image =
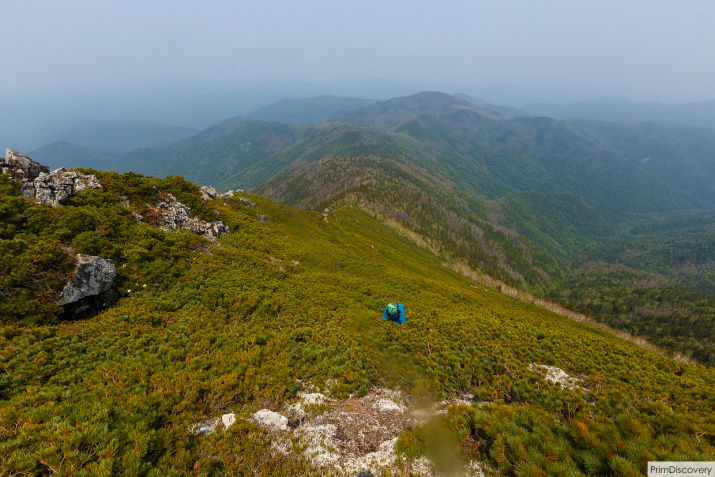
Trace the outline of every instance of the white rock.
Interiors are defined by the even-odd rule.
[[[404,412],[404,408],[390,399],[386,398],[381,398],[376,401],[375,404],[379,410],[383,412],[387,412],[396,411],[401,413]]]
[[[298,397],[300,398],[303,403],[307,405],[314,404],[320,404],[324,402],[326,398],[323,394],[319,393],[308,393],[310,394],[299,393]]]
[[[288,424],[288,420],[286,417],[267,409],[263,409],[253,414],[254,415],[249,419],[263,427],[286,431],[289,429]]]
[[[582,389],[577,378],[572,377],[559,368],[557,367],[532,363],[529,367],[530,370],[541,369],[546,371],[545,379],[553,383],[558,383],[567,388],[572,390],[577,389]]]
[[[227,428],[228,428],[236,422],[236,417],[234,413],[230,413],[228,414],[224,414],[221,419],[226,429]]]
[[[239,197],[239,199],[245,206],[250,207],[254,207],[255,205],[251,200],[245,197]]]
[[[42,173],[49,173],[49,168],[31,159],[27,156],[22,155],[15,151],[10,149],[6,149],[6,154],[4,159],[0,156],[0,172],[9,175],[11,179],[22,182],[31,182]]]

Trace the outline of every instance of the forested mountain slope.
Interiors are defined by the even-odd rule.
[[[206,475],[236,474],[301,475],[336,472],[336,467],[313,467],[299,425],[284,431],[267,431],[246,419],[263,407],[286,414],[301,392],[321,391],[338,400],[381,386],[401,391],[410,403],[469,396],[438,419],[446,433],[437,448],[429,421],[400,431],[392,472],[402,472],[417,456],[426,455],[439,467],[448,442],[455,458],[510,475],[527,470],[578,475],[627,475],[644,472],[648,460],[715,460],[715,411],[711,397],[715,376],[712,368],[680,363],[533,306],[511,300],[442,268],[441,259],[418,247],[358,208],[346,206],[324,214],[294,209],[255,195],[202,201],[197,187],[176,176],[160,179],[110,172],[95,172],[103,188],[81,191],[57,208],[20,197],[19,185],[0,175],[0,217],[2,320],[0,331],[0,470],[3,474]],[[55,305],[75,253],[98,255],[116,261],[118,299],[103,310],[63,319]],[[203,220],[222,220],[231,230],[215,244],[189,231],[160,231],[145,217],[164,192],[171,192]],[[239,419],[231,428],[206,435],[191,433],[196,424],[232,412]],[[381,320],[382,308],[393,299],[407,306],[407,323],[403,327]],[[556,366],[577,379],[554,385],[538,365]]]
[[[440,163],[447,162],[454,172],[450,179],[460,178],[468,191],[493,200],[514,192],[572,192],[599,203],[618,213],[646,212],[688,208],[704,204],[687,190],[676,189],[662,179],[639,168],[609,147],[603,147],[601,142],[573,131],[567,124],[546,118],[520,118],[502,119],[485,114],[474,105],[458,98],[439,93],[424,93],[419,95],[371,104],[336,117],[358,125],[377,127],[410,136],[440,154]]]
[[[196,183],[203,184],[214,184],[291,145],[304,137],[313,130],[312,126],[253,121],[242,118],[232,118],[204,131],[193,137],[162,149],[139,149],[123,155],[116,160],[112,169],[123,172],[132,171],[159,176],[174,175],[181,175]]]
[[[684,132],[670,127],[659,143],[643,142],[653,148],[679,137],[685,146],[682,154],[662,152],[660,157],[675,169],[689,149],[697,160],[684,160],[680,176],[644,167],[625,146],[630,142],[609,143],[605,137],[610,128],[616,131],[648,131],[649,125],[630,126],[566,123],[543,118],[518,118],[495,121],[484,118],[446,95],[430,94],[408,99],[405,106],[393,99],[391,109],[377,103],[352,111],[350,118],[358,123],[391,125],[393,130],[380,133],[368,128],[352,130],[345,126],[336,127],[331,134],[316,133],[281,153],[283,169],[271,170],[287,173],[260,186],[256,191],[291,205],[319,210],[334,204],[356,204],[401,229],[403,233],[449,260],[464,260],[469,266],[551,298],[637,335],[644,335],[664,346],[685,352],[708,364],[715,364],[715,322],[711,305],[692,307],[689,300],[710,291],[712,254],[707,245],[715,239],[707,217],[713,189],[702,170],[708,166],[707,154]],[[665,217],[684,216],[706,228],[695,227],[688,236],[670,225]],[[613,287],[605,276],[610,264],[626,265]],[[626,260],[620,250],[628,250],[628,243],[637,250],[638,260]],[[661,256],[669,250],[678,251],[664,266]],[[691,181],[699,181],[701,188],[687,187]],[[692,215],[695,206],[705,215]]]
[[[710,201],[715,198],[715,129],[675,126],[669,126],[653,123],[620,124],[588,120],[571,120],[566,123],[580,133],[594,137],[651,174],[673,185]]]
[[[315,125],[291,125],[234,118],[166,149],[133,151],[105,167],[160,175],[181,174],[200,185],[213,184],[220,190],[259,187],[258,191],[290,205],[320,210],[338,204],[355,204],[452,262],[459,262],[556,301],[709,364],[715,364],[715,316],[710,305],[692,305],[711,301],[713,276],[711,244],[715,242],[712,216],[715,193],[710,146],[715,144],[709,130],[650,124],[617,124],[588,121],[558,121],[547,118],[507,117],[489,109],[446,94],[431,92],[371,104],[332,116],[338,122]],[[687,235],[673,224],[689,223]],[[614,276],[612,266],[623,267]]]

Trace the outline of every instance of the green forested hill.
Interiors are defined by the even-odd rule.
[[[199,185],[212,184],[220,190],[257,187],[257,191],[292,206],[320,210],[340,203],[357,205],[451,262],[460,262],[524,289],[546,296],[601,320],[712,364],[714,313],[706,306],[694,308],[687,303],[699,293],[712,294],[712,244],[715,236],[710,221],[715,193],[710,146],[715,144],[708,130],[651,124],[616,124],[587,121],[558,121],[547,118],[508,118],[492,110],[445,94],[431,92],[374,103],[332,116],[338,122],[315,125],[291,125],[234,118],[165,149],[133,151],[105,167],[160,175],[181,174]],[[602,272],[610,266],[626,266],[625,275],[612,288]],[[687,236],[673,225],[684,219],[695,232]],[[676,328],[659,324],[671,318],[684,324]],[[669,250],[677,250],[677,260],[663,261]],[[649,295],[646,302],[633,296]],[[614,316],[606,316],[611,309],[619,310]]]
[[[610,147],[649,173],[675,186],[711,201],[715,196],[715,129],[691,127],[673,126],[651,123],[622,124],[583,120],[569,120],[567,124],[581,133],[591,136]]]
[[[435,151],[442,163],[453,171],[451,179],[458,180],[470,192],[493,200],[515,192],[573,192],[620,213],[647,212],[689,208],[703,205],[710,199],[694,196],[688,188],[675,188],[661,177],[650,173],[636,166],[619,153],[591,136],[577,133],[565,123],[546,118],[497,118],[458,98],[439,93],[424,93],[419,95],[371,104],[335,117],[359,125],[376,127],[409,136]]]
[[[113,169],[120,171],[132,171],[158,176],[181,175],[196,183],[203,184],[214,184],[291,145],[304,137],[313,130],[312,126],[253,121],[242,118],[235,118],[223,122],[191,138],[162,149],[139,149],[126,154],[116,160]]]
[[[116,155],[93,147],[67,142],[54,142],[33,151],[29,153],[29,156],[47,166],[52,170],[72,164],[72,167],[82,167],[100,169],[111,169],[116,159]]]
[[[369,105],[349,113],[346,118],[362,124],[389,126],[393,131],[352,130],[344,126],[334,128],[343,134],[317,133],[280,154],[288,159],[270,171],[290,172],[259,187],[258,192],[291,205],[320,210],[334,203],[355,203],[401,228],[405,234],[449,259],[465,260],[470,266],[563,303],[605,321],[712,364],[715,321],[710,307],[679,306],[668,313],[646,311],[672,308],[674,295],[684,304],[693,293],[710,293],[712,252],[704,245],[713,241],[713,232],[706,218],[713,189],[709,182],[707,156],[696,140],[669,128],[695,160],[683,162],[681,175],[645,168],[626,147],[627,139],[609,144],[604,131],[624,131],[613,125],[568,124],[544,118],[518,118],[496,121],[485,118],[446,95],[428,94],[406,99],[404,106],[397,100]],[[602,268],[588,265],[592,263],[625,264],[632,281],[620,280],[616,290],[641,290],[642,274],[656,274],[646,305],[616,305],[626,300],[602,279]],[[666,217],[691,216],[697,237],[684,238],[683,231],[664,224],[663,213]],[[655,264],[670,247],[688,257],[657,268]],[[617,252],[632,243],[639,251],[637,260],[627,261]],[[675,169],[680,159],[671,145],[671,155],[664,149],[660,157]],[[656,326],[651,322],[681,319],[698,325]],[[674,141],[665,133],[659,142],[642,141],[648,148]],[[648,124],[629,127],[635,131],[647,132]],[[604,310],[621,310],[612,316],[604,316]],[[693,215],[693,208],[698,206],[705,216]],[[583,266],[592,273],[584,275],[578,271]],[[369,137],[373,149],[365,149]],[[660,248],[650,247],[654,243],[664,243]],[[689,180],[700,187],[687,187]],[[675,286],[680,292],[665,291]],[[263,171],[263,162],[254,166]]]
[[[0,176],[0,292],[3,296],[0,340],[0,473],[8,475],[316,475],[296,439],[286,455],[271,448],[279,437],[243,420],[262,407],[281,411],[296,400],[296,392],[332,383],[331,396],[361,395],[376,385],[401,390],[415,399],[474,395],[474,404],[452,408],[443,419],[462,461],[476,460],[506,475],[540,472],[576,475],[631,475],[644,472],[647,460],[715,460],[715,412],[711,395],[715,373],[706,367],[677,362],[544,310],[503,297],[441,267],[441,259],[416,246],[358,208],[346,206],[323,214],[294,209],[251,194],[252,208],[236,198],[201,202],[197,187],[177,177],[159,179],[109,172],[96,173],[104,189],[81,192],[58,208],[21,199],[17,185]],[[74,252],[110,257],[117,262],[119,299],[103,311],[60,320],[55,305]],[[156,200],[161,191],[171,192],[200,217],[222,221],[232,229],[216,246],[189,232],[161,231],[131,215]],[[431,451],[428,426],[403,430],[396,447],[406,459]],[[229,430],[205,436],[190,433],[192,425],[232,411],[240,418]],[[578,379],[583,390],[550,383],[532,364],[557,366]],[[406,304],[408,320],[404,328],[381,320],[382,309],[390,299]]]

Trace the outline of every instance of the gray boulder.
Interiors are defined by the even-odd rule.
[[[63,168],[60,168],[50,173],[42,172],[33,181],[24,183],[21,189],[22,195],[26,198],[34,198],[41,203],[49,203],[56,207],[58,206],[68,198],[78,192],[87,189],[98,189],[102,187],[95,175],[88,175],[77,172],[70,172]]]
[[[76,258],[76,265],[75,272],[70,281],[63,290],[61,297],[57,304],[66,308],[70,305],[75,313],[79,313],[91,307],[85,302],[90,298],[96,297],[101,300],[109,294],[112,288],[116,274],[116,267],[113,261],[90,255],[78,254]],[[105,302],[99,305],[104,306]]]
[[[267,409],[263,409],[251,415],[253,416],[249,420],[256,422],[259,425],[265,428],[287,431],[289,428],[289,422],[286,417]]]
[[[156,226],[163,230],[187,230],[205,237],[214,241],[219,237],[230,233],[229,228],[220,221],[210,222],[204,221],[190,216],[190,208],[178,201],[172,194],[164,193],[162,199],[155,204],[155,213],[153,219]]]
[[[219,198],[229,198],[234,197],[234,191],[230,190],[222,194],[218,194],[214,187],[208,186],[203,186],[199,189],[201,190],[202,198],[204,201],[211,200]]]
[[[11,149],[6,149],[5,159],[0,158],[0,172],[9,175],[11,179],[22,182],[32,181],[42,173],[49,173],[49,168],[31,159],[27,156],[22,155]]]
[[[249,199],[245,197],[239,197],[239,199],[245,206],[250,207],[255,207],[255,204]]]
[[[6,149],[5,159],[0,159],[0,172],[8,175],[14,180],[21,182],[21,195],[28,199],[34,198],[41,203],[49,203],[56,207],[69,197],[84,189],[98,189],[102,187],[96,176],[83,174],[78,172],[70,172],[63,168],[50,172],[47,167],[11,149]]]
[[[218,198],[218,194],[214,187],[208,186],[202,186],[200,189],[202,196],[202,198],[204,201]]]

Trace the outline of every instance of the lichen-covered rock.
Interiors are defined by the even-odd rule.
[[[249,419],[263,427],[286,431],[289,429],[288,424],[288,420],[286,417],[267,409],[263,409],[253,414],[254,415]]]
[[[75,304],[86,298],[102,295],[111,290],[116,274],[116,267],[113,261],[90,255],[78,254],[77,259],[75,272],[70,281],[63,290],[60,301],[57,304],[64,307],[69,305]]]
[[[200,189],[202,196],[202,198],[204,201],[218,198],[218,194],[214,187],[208,186],[202,186]]]
[[[178,201],[172,194],[164,193],[161,200],[155,204],[151,219],[156,226],[163,230],[187,230],[215,241],[219,237],[230,233],[229,228],[222,221],[208,222],[190,216],[190,208]]]
[[[543,370],[546,374],[545,379],[555,384],[558,384],[571,390],[582,389],[580,379],[572,377],[558,367],[532,363],[529,367],[530,370]]]
[[[7,148],[5,160],[0,159],[0,171],[15,180],[22,182],[21,195],[28,199],[34,198],[41,203],[49,203],[57,207],[65,200],[76,193],[85,189],[98,189],[102,187],[96,176],[75,172],[70,172],[63,168],[50,172],[48,168],[35,161]]]
[[[192,434],[197,435],[201,434],[208,435],[214,432],[220,421],[217,417],[216,419],[211,419],[205,422],[198,423],[190,427],[189,430]]]
[[[234,197],[234,191],[230,190],[222,194],[218,194],[214,187],[208,186],[203,186],[199,189],[201,190],[202,198],[204,201],[211,200],[219,198],[227,198]]]
[[[250,207],[254,207],[255,205],[251,200],[245,197],[239,197],[239,199],[245,206]]]
[[[49,203],[56,207],[58,206],[68,198],[78,192],[87,189],[98,189],[102,187],[95,175],[88,175],[78,172],[70,172],[63,168],[48,173],[43,172],[31,182],[24,183],[21,190],[22,194],[25,198],[34,198],[41,203]]]
[[[22,155],[11,149],[6,149],[6,154],[4,159],[0,157],[0,172],[9,175],[11,179],[22,182],[32,181],[42,173],[49,173],[49,168],[31,159],[27,156]]]

